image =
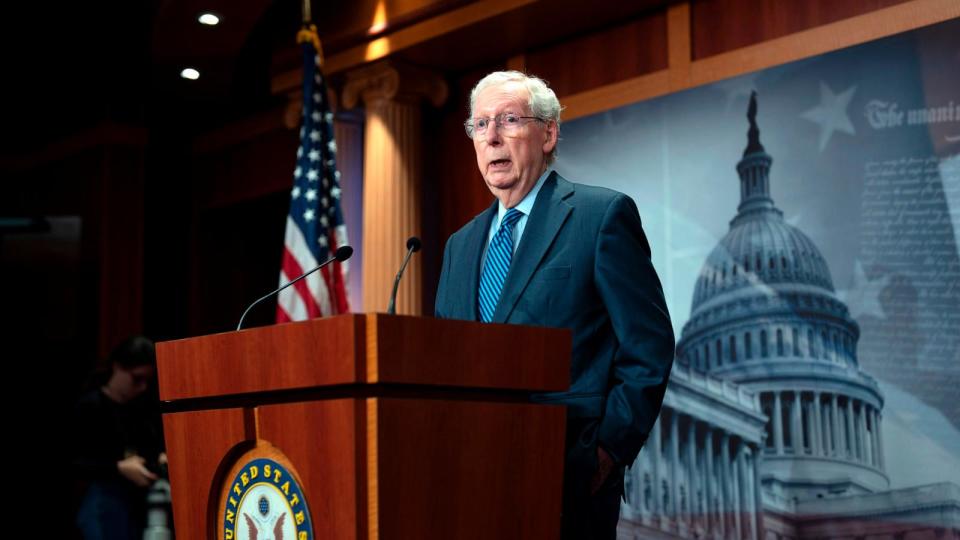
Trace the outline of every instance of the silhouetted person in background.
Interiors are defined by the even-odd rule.
[[[157,480],[160,468],[165,465],[162,431],[156,394],[152,391],[156,373],[156,361],[153,341],[141,336],[134,336],[121,343],[110,355],[110,373],[105,382],[81,396],[74,411],[73,463],[75,474],[84,486],[77,516],[77,525],[85,539],[140,539],[143,533],[145,514],[145,496],[150,485]]]

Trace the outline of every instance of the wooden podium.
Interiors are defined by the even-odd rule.
[[[565,415],[563,407],[529,404],[530,393],[566,390],[569,385],[570,333],[560,330],[375,314],[342,316],[166,342],[157,344],[158,372],[177,537],[183,539],[238,536],[237,522],[251,519],[247,510],[242,518],[234,512],[242,486],[263,479],[262,468],[246,473],[245,455],[282,457],[303,496],[282,495],[303,507],[316,539],[493,539],[559,538]],[[282,494],[279,471],[269,471],[278,478],[274,491]]]

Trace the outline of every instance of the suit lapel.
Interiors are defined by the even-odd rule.
[[[459,314],[460,318],[467,320],[479,320],[478,313],[478,293],[481,257],[486,246],[491,222],[497,212],[497,204],[495,201],[488,210],[481,214],[481,218],[474,221],[474,225],[468,230],[465,239],[465,252],[463,257],[453,263],[458,266],[452,275],[469,276],[469,280],[462,285],[468,289],[461,298],[467,298],[465,312]]]
[[[519,245],[509,269],[492,322],[499,323],[505,322],[513,310],[517,302],[573,208],[563,200],[573,193],[573,186],[554,171],[541,188],[527,222]],[[476,293],[473,301],[476,308]]]

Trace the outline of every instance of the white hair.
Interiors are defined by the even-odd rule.
[[[555,123],[559,138],[560,117],[562,108],[556,95],[543,79],[513,70],[492,72],[481,79],[471,90],[469,108],[469,119],[475,118],[475,108],[478,95],[487,88],[502,85],[509,82],[518,82],[528,91],[528,105],[533,115],[545,121],[551,121]],[[548,159],[548,163],[553,162],[556,156],[557,147],[556,144]]]

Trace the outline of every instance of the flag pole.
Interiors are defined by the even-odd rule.
[[[316,26],[312,23],[311,6],[311,0],[303,0],[302,5],[303,25],[302,29],[298,32],[297,39],[298,43],[308,42],[312,43],[316,52],[317,60],[317,65],[322,67],[324,62],[324,57]]]
[[[311,0],[303,0],[302,5],[302,10],[303,20],[304,26],[309,26],[312,20],[311,7]]]

